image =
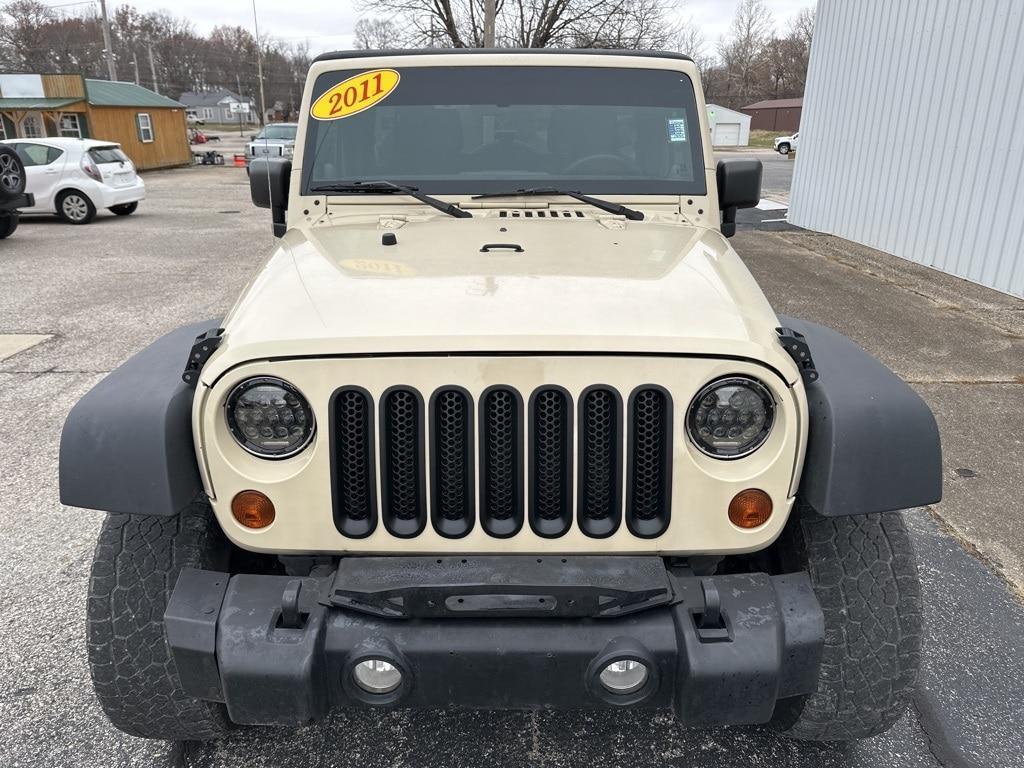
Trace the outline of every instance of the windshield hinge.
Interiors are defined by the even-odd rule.
[[[785,350],[797,365],[805,385],[815,382],[819,379],[819,374],[816,369],[811,354],[810,349],[803,334],[786,327],[780,327],[776,329],[780,342]]]
[[[209,358],[221,343],[224,328],[212,328],[197,337],[192,347],[182,375],[182,380],[191,387],[195,387],[198,381],[200,372]]]

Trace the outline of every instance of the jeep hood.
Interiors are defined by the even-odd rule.
[[[446,216],[398,217],[358,216],[290,230],[225,320],[224,343],[205,368],[202,378],[209,382],[234,365],[256,359],[356,354],[575,353],[683,354],[750,358],[775,366],[792,382],[798,374],[778,344],[774,330],[779,322],[755,281],[719,232],[691,226],[673,214],[637,222],[572,212],[572,218],[528,218],[477,211],[474,219],[453,219]],[[383,245],[384,232],[394,233],[397,244]]]

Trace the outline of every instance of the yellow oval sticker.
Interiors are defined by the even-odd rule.
[[[366,110],[386,98],[397,86],[401,77],[397,71],[389,69],[380,69],[363,73],[347,79],[328,90],[315,101],[311,108],[311,114],[315,119],[330,120],[345,118]]]

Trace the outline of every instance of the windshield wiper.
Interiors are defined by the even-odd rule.
[[[552,187],[538,187],[534,188],[523,188],[505,192],[494,192],[472,196],[474,200],[499,197],[532,196],[545,195],[560,195],[567,196],[613,214],[621,215],[630,220],[644,220],[644,214],[639,211],[619,204],[582,194],[577,191],[563,190]]]
[[[442,212],[457,218],[467,218],[472,217],[471,213],[452,204],[419,192],[417,187],[406,186],[383,180],[378,181],[358,181],[321,185],[310,188],[311,192],[334,193],[398,193],[407,195]]]

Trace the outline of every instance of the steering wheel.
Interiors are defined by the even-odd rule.
[[[565,168],[565,173],[580,172],[586,173],[617,172],[629,172],[633,170],[632,166],[620,156],[612,154],[596,154],[578,159]]]

